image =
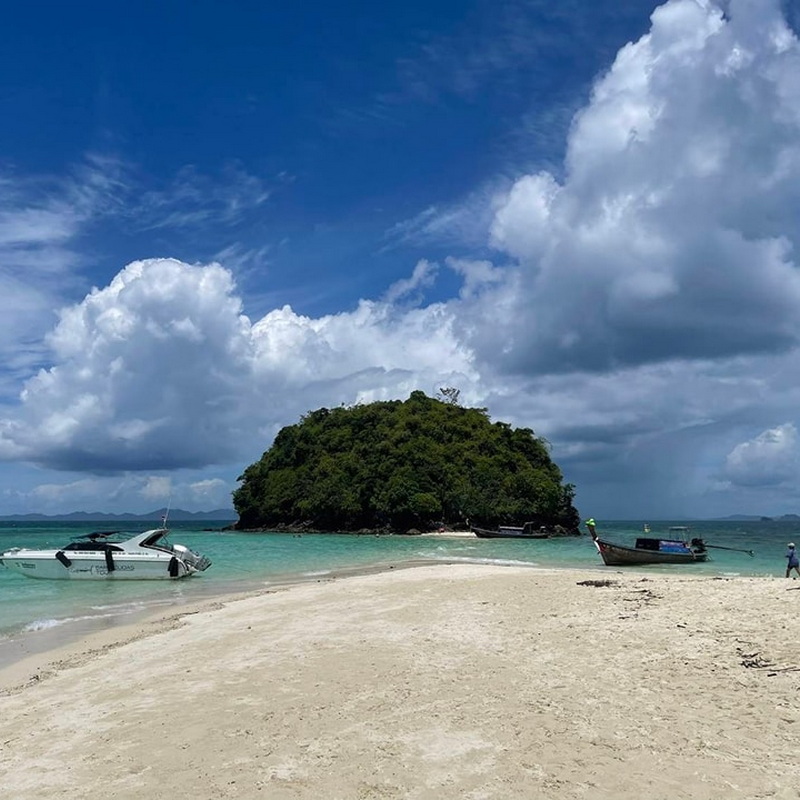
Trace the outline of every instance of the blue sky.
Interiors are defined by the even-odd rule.
[[[546,436],[567,479],[577,484],[579,508],[596,517],[675,517],[798,512],[800,288],[796,245],[800,174],[798,3],[773,0],[559,3],[475,0],[401,5],[195,2],[137,3],[122,15],[107,4],[37,2],[8,10],[0,41],[0,513],[149,510],[167,502],[193,511],[228,505],[238,474],[268,447],[276,431],[312,408],[400,397],[456,385],[464,403]]]
[[[186,262],[209,261],[230,247],[256,273],[243,288],[248,312],[263,313],[271,303],[289,301],[300,313],[332,313],[360,297],[378,296],[392,279],[406,276],[410,259],[450,252],[440,241],[416,247],[391,231],[426,209],[460,201],[487,181],[515,177],[523,166],[559,165],[571,116],[586,98],[596,72],[607,67],[618,46],[647,28],[650,3],[633,2],[622,12],[601,3],[589,19],[579,3],[487,3],[325,4],[200,2],[135,4],[123,18],[104,3],[24,5],[12,11],[2,42],[4,149],[14,173],[29,176],[62,176],[81,167],[89,154],[115,159],[120,184],[113,198],[125,208],[87,225],[96,265],[85,262],[85,270],[108,280],[110,269],[141,257],[178,253]],[[198,214],[203,210],[216,216],[214,227],[176,223],[180,214]],[[239,203],[236,214],[221,215],[229,203]],[[264,298],[265,270],[271,278]]]

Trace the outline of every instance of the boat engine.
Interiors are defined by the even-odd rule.
[[[191,571],[201,572],[208,568],[211,564],[211,560],[206,556],[200,554],[181,544],[175,544],[171,548],[177,557],[183,561]]]

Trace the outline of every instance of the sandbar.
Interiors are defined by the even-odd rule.
[[[19,800],[39,798],[267,798],[271,800],[384,798],[494,800],[513,798],[798,798],[797,758],[800,753],[800,656],[795,625],[800,583],[778,578],[733,578],[457,564],[428,566],[301,584],[207,603],[96,634],[55,653],[39,654],[0,672],[0,770],[4,795]]]

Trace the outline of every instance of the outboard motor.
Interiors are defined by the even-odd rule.
[[[196,552],[181,544],[177,544],[172,546],[173,551],[186,565],[189,571],[201,572],[208,568],[212,563],[209,558]]]

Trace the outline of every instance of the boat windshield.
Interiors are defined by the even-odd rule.
[[[144,547],[150,547],[172,551],[173,549],[171,542],[169,540],[167,530],[160,530],[155,532],[149,537],[141,541],[141,545]]]

